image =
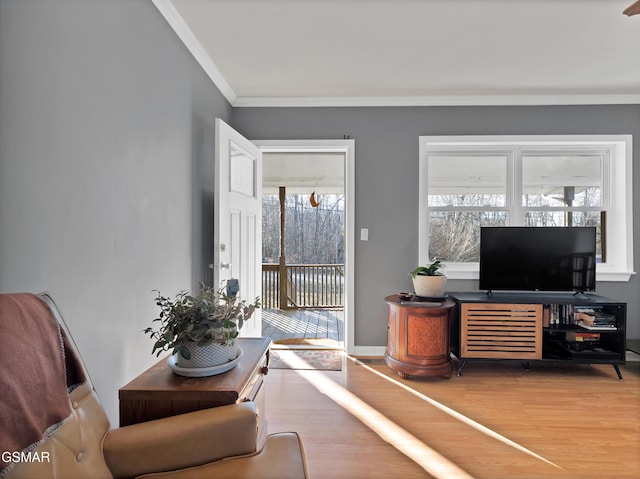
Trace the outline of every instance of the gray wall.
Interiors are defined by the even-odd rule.
[[[250,139],[300,139],[341,138],[348,134],[356,143],[356,231],[363,227],[369,228],[369,242],[356,241],[355,256],[355,346],[382,346],[386,344],[386,311],[383,299],[386,295],[402,290],[412,290],[407,275],[418,263],[418,137],[422,135],[633,134],[635,140],[633,182],[636,191],[640,184],[640,105],[623,106],[457,107],[339,108],[235,108],[232,113],[232,125]],[[640,338],[640,280],[636,274],[628,283],[599,282],[596,293],[628,302],[628,337]],[[450,281],[448,291],[478,289],[477,281]],[[636,221],[634,227],[634,254],[636,272],[640,259],[640,224]],[[635,217],[640,213],[640,195],[636,194],[634,200]]]
[[[50,1],[0,0],[0,292],[49,290],[60,307],[83,355],[112,423],[117,424],[117,390],[156,360],[151,354],[152,341],[140,332],[157,316],[153,288],[172,295],[210,277],[207,265],[212,262],[214,123],[215,116],[228,120],[232,109],[149,1]]]

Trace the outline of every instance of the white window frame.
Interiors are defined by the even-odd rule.
[[[633,272],[633,214],[632,161],[632,135],[591,135],[489,136],[419,136],[419,149],[420,190],[419,199],[419,264],[427,264],[430,260],[428,250],[429,227],[428,186],[428,166],[427,161],[429,153],[455,150],[480,151],[490,148],[510,150],[519,155],[523,151],[544,151],[551,154],[574,149],[600,151],[606,151],[602,177],[604,189],[603,206],[607,212],[606,236],[607,240],[607,252],[606,263],[597,263],[596,281],[629,281]],[[521,162],[509,161],[507,167],[507,188],[511,193],[504,209],[509,211],[509,218],[521,217],[523,211],[521,189]],[[447,276],[451,279],[479,279],[479,262],[459,263],[447,262],[446,266]]]

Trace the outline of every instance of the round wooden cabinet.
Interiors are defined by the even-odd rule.
[[[392,295],[385,298],[388,308],[388,340],[385,355],[385,361],[388,366],[393,369],[403,378],[408,378],[412,376],[443,376],[449,378],[452,370],[452,362],[450,352],[450,312],[454,305],[453,301],[448,299],[441,301],[408,301],[400,299],[397,295]]]

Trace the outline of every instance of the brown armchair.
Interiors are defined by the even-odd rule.
[[[0,478],[124,478],[135,477],[239,479],[244,478],[296,479],[309,477],[302,443],[296,433],[281,433],[268,436],[265,445],[259,450],[257,434],[258,421],[255,406],[250,402],[219,407],[133,425],[112,430],[82,361],[55,304],[47,294],[37,295],[24,293],[0,295],[0,359],[4,367],[0,379]]]

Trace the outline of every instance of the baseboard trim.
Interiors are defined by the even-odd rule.
[[[386,348],[386,346],[355,346],[354,351],[354,356],[384,356]]]

